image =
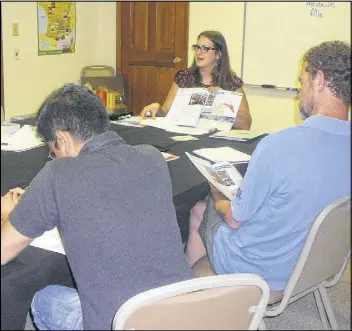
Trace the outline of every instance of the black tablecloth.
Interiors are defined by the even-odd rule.
[[[126,127],[112,124],[110,129],[115,131],[131,145],[142,144],[151,144],[160,150],[179,155],[179,159],[168,162],[169,169],[173,186],[173,198],[183,243],[187,240],[189,226],[188,222],[190,209],[199,200],[205,198],[209,191],[209,187],[205,178],[196,168],[184,153],[203,148],[230,146],[251,155],[258,141],[248,142],[234,142],[206,137],[200,137],[197,141],[177,142],[169,138],[178,134],[164,131],[153,127],[140,128]],[[49,284],[59,284],[70,286],[74,284],[67,261],[66,256],[34,247],[28,246],[21,254],[8,264],[1,267],[1,330],[24,329],[26,316],[32,299],[35,292]],[[10,188],[28,185],[33,178],[48,160],[49,149],[45,146],[19,153],[1,151],[1,195],[5,194]],[[244,175],[247,165],[242,163],[237,169]]]

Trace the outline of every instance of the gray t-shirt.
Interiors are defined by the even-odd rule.
[[[23,235],[34,238],[57,226],[61,234],[67,257],[77,285],[82,307],[84,329],[110,329],[114,315],[118,309],[127,299],[145,290],[192,278],[192,272],[188,266],[184,254],[172,198],[172,185],[166,162],[158,150],[149,145],[130,146],[114,132],[109,131],[98,136],[86,143],[76,158],[59,158],[47,163],[30,184],[21,202],[10,215],[11,224]]]

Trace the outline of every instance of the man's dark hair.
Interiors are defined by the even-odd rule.
[[[306,70],[312,74],[312,78],[315,79],[317,71],[321,71],[328,82],[328,86],[335,95],[347,105],[351,103],[351,46],[345,42],[339,41],[327,41],[329,42],[324,42],[317,46],[313,47],[307,51],[302,60],[307,63]]]
[[[81,142],[85,142],[95,136],[107,131],[109,127],[109,119],[108,114],[100,98],[87,88],[73,84],[67,84],[56,90],[50,94],[41,106],[37,114],[36,120],[37,134],[46,142],[57,142],[56,131],[58,130],[67,131],[71,133],[75,139]]]

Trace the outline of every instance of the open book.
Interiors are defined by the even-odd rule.
[[[235,193],[242,182],[243,178],[239,171],[230,163],[225,161],[213,164],[202,159],[196,157],[186,152],[186,154],[197,168],[203,174],[207,180],[230,200]]]
[[[231,91],[219,90],[212,94],[205,88],[180,88],[177,92],[173,103],[165,118],[165,120],[172,124],[183,126],[211,129],[216,129],[222,131],[231,129],[236,118],[242,95]]]

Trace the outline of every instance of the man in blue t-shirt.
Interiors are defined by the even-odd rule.
[[[190,233],[186,251],[188,261],[191,266],[201,258],[207,254],[212,268],[217,274],[242,273],[252,273],[260,275],[268,282],[270,289],[274,292],[283,290],[294,268],[306,237],[317,215],[332,202],[341,196],[350,195],[351,169],[350,155],[351,149],[351,130],[348,118],[351,83],[351,47],[345,43],[337,41],[323,43],[310,49],[303,57],[303,64],[299,79],[301,89],[298,95],[301,118],[305,120],[301,125],[286,129],[266,137],[260,142],[252,156],[244,179],[235,196],[230,201],[212,186],[209,201],[200,201],[192,210],[190,220]]]

